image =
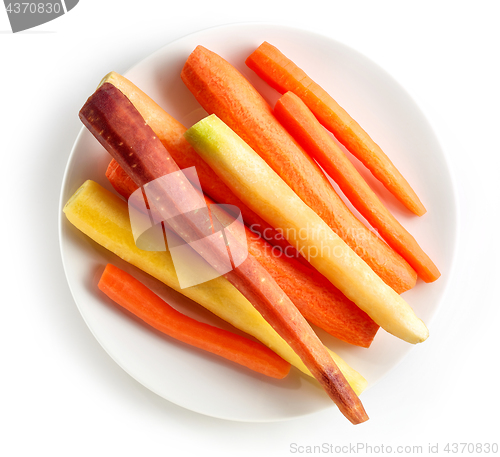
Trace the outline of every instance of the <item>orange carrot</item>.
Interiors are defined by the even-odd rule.
[[[301,98],[325,127],[333,133],[338,140],[342,144],[369,169],[374,176],[383,183],[386,188],[412,212],[419,216],[423,215],[427,211],[412,188],[387,156],[381,149],[348,113],[321,87],[316,83],[302,70],[276,48],[265,41],[246,59],[246,64],[270,85],[282,94],[288,91],[293,92]]]
[[[175,162],[151,128],[130,101],[113,84],[105,83],[96,90],[81,109],[79,115],[84,124],[94,136],[118,162],[138,186],[151,189],[153,201],[158,202],[157,209],[178,235],[215,269],[225,264],[228,257],[228,245],[216,242],[222,238],[207,237],[205,228],[213,227],[207,211],[196,211],[196,218],[184,217],[185,205],[192,208],[199,207],[201,195],[183,176]],[[249,255],[246,249],[224,230],[225,237],[229,240],[231,259],[234,269],[222,275],[241,293],[292,348],[345,416],[355,425],[368,420],[364,407],[325,347],[289,298],[253,256]],[[166,175],[179,181],[169,187],[169,193],[162,187],[148,184]],[[236,266],[236,259],[242,262]],[[171,213],[179,216],[172,218]]]
[[[115,190],[123,197],[127,200],[138,188],[134,181],[130,178],[120,166],[116,160],[112,159],[107,168],[105,175]]]
[[[416,273],[404,259],[361,223],[352,213],[337,194],[320,168],[303,150],[275,118],[269,105],[255,89],[233,66],[216,54],[199,45],[190,55],[181,73],[183,81],[208,113],[215,114],[261,156],[268,164],[308,206],[312,208],[386,283],[399,293],[412,288],[416,282]]]
[[[181,313],[172,307],[134,277],[112,264],[107,264],[98,284],[99,289],[115,302],[157,330],[171,337],[188,344],[220,356],[263,374],[278,379],[284,378],[289,372],[291,365],[264,345],[234,333],[195,320]]]
[[[248,250],[269,273],[297,307],[303,316],[310,322],[321,328],[333,336],[351,344],[363,347],[369,347],[379,327],[366,313],[359,308],[335,287],[323,276],[314,269],[306,266],[294,258],[287,256],[287,252],[277,252],[273,246],[260,237],[245,228],[246,240]],[[118,193],[127,199],[138,187],[134,182],[114,160],[108,168],[107,175],[110,182]],[[218,210],[216,218],[228,227],[231,221],[227,219],[228,215]],[[213,203],[209,198],[204,197],[212,212],[216,211],[216,207],[210,206]]]
[[[296,251],[291,249],[289,243],[266,222],[252,211],[227,187],[213,171],[196,153],[184,137],[186,129],[183,125],[163,109],[145,93],[126,78],[115,72],[110,72],[100,84],[108,83],[112,84],[120,90],[132,103],[155,133],[181,169],[195,167],[203,191],[217,202],[234,205],[240,209],[244,222],[256,232],[261,234],[272,244],[287,250],[290,256],[301,258]],[[113,159],[110,165],[110,172],[118,166]]]
[[[271,246],[263,240],[252,235],[247,232],[247,240],[248,250],[271,275],[276,282],[290,298],[305,318],[310,322],[337,338],[351,344],[363,347],[369,347],[379,327],[370,317],[350,300],[315,269],[307,267],[295,259],[274,256],[270,250]]]
[[[440,276],[440,272],[428,256],[418,244],[414,238],[396,219],[387,209],[366,182],[334,140],[318,121],[314,115],[300,98],[292,92],[286,92],[275,105],[274,112],[277,118],[311,157],[315,159],[320,165],[337,183],[343,192],[353,205],[379,233],[391,247],[403,257],[415,270],[422,279],[427,282],[433,282]]]

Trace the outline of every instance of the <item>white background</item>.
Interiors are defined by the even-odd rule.
[[[1,297],[0,454],[4,456],[101,456],[292,455],[297,446],[366,444],[372,446],[424,446],[439,444],[441,456],[446,443],[499,442],[498,335],[499,301],[496,284],[499,279],[496,215],[499,203],[500,146],[497,139],[500,123],[500,37],[496,1],[405,1],[340,1],[274,2],[260,0],[244,3],[220,0],[180,2],[144,0],[83,0],[68,15],[29,31],[12,35],[5,11],[0,11],[0,140],[3,214],[1,227],[2,289]],[[177,407],[149,392],[119,368],[98,344],[79,315],[66,282],[60,257],[57,225],[59,193],[67,158],[80,127],[77,113],[101,76],[112,70],[122,72],[163,45],[186,34],[217,25],[245,21],[261,21],[298,27],[324,34],[353,47],[382,66],[406,88],[427,115],[442,140],[456,182],[460,208],[460,247],[448,291],[431,326],[431,338],[408,356],[393,372],[363,395],[363,402],[372,420],[353,427],[333,408],[310,416],[284,422],[260,424],[235,423],[202,416]]]

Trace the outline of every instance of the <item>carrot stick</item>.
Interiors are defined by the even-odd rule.
[[[288,255],[300,258],[297,252],[291,249],[289,243],[273,228],[241,202],[219,178],[211,169],[195,152],[183,136],[186,130],[184,126],[164,110],[146,94],[129,80],[116,72],[111,72],[103,78],[100,84],[109,83],[118,88],[132,103],[155,133],[181,169],[195,167],[203,191],[216,201],[220,203],[230,204],[240,208],[245,224],[251,227],[253,231],[262,235],[272,244],[287,250]],[[113,158],[110,165],[110,172],[118,166]]]
[[[369,169],[374,176],[383,183],[386,188],[412,212],[419,216],[423,215],[427,211],[412,188],[387,156],[381,149],[348,113],[322,88],[316,83],[302,70],[276,48],[265,41],[246,59],[246,64],[271,86],[282,94],[288,91],[293,92],[301,98],[325,127],[333,133],[338,140],[342,144]]]
[[[323,276],[314,269],[303,265],[295,259],[273,254],[271,246],[264,240],[255,236],[247,229],[245,233],[246,237],[243,241],[247,244],[249,253],[267,270],[279,286],[292,301],[304,317],[312,323],[325,330],[332,335],[349,343],[365,347],[369,347],[379,327],[369,316],[344,295]],[[225,226],[230,227],[231,217],[217,206],[210,206],[212,214]],[[238,242],[242,242],[243,233],[235,231],[233,234]],[[210,200],[206,202],[210,205]]]
[[[205,184],[210,183],[215,184],[216,189],[215,193],[210,187],[208,191],[212,193],[206,195],[214,195],[220,199],[215,201],[225,204],[230,204],[239,208],[242,214],[244,222],[256,236],[264,239],[273,247],[279,248],[280,255],[296,259],[306,266],[310,266],[307,261],[286,240],[280,233],[241,202],[213,172],[203,160],[203,168],[196,163],[200,161],[199,157],[196,153],[197,161],[191,161],[187,155],[181,162],[181,166],[176,158],[173,159],[182,168],[196,167],[197,172],[203,192],[205,189]],[[116,160],[112,159],[109,164],[107,169],[105,175],[116,191],[127,200],[137,187],[134,182],[120,166]],[[209,169],[211,173],[205,173],[205,168]]]
[[[70,224],[95,243],[121,259],[138,268],[242,331],[254,337],[308,376],[313,376],[298,356],[242,294],[223,277],[218,277],[206,282],[186,288],[181,289],[169,249],[162,251],[148,251],[137,248],[132,232],[127,202],[94,181],[87,180],[75,192],[65,204],[63,211]],[[367,386],[367,381],[335,353],[326,348],[350,384],[359,396]],[[192,250],[192,256],[196,257],[196,253]],[[192,262],[190,257],[187,262]]]
[[[313,209],[353,250],[360,255],[381,278],[395,290],[400,293],[413,287],[416,281],[416,274],[406,261],[359,221],[346,206],[317,164],[309,157],[275,118],[269,105],[255,89],[233,66],[216,54],[199,45],[188,58],[180,76],[206,112],[215,114],[253,148],[305,203]]]
[[[107,168],[105,175],[115,190],[123,197],[127,200],[138,188],[134,181],[130,178],[120,166],[116,160],[112,159]]]
[[[213,237],[207,236],[203,228],[212,226],[202,211],[196,221],[185,217],[181,203],[197,206],[200,198],[199,194],[181,174],[179,169],[166,149],[129,100],[112,84],[105,83],[89,98],[80,112],[80,118],[89,130],[120,164],[138,186],[142,187],[163,176],[174,174],[178,177],[178,185],[172,186],[170,195],[159,186],[153,191],[158,210],[180,237],[196,249],[196,241],[203,240],[203,246],[196,251],[215,269],[224,262],[228,254],[228,246],[216,243]],[[237,242],[225,231],[232,259],[245,259],[231,271],[222,275],[246,297],[259,312],[291,346],[341,411],[352,423],[357,424],[366,421],[368,417],[361,402],[324,346],[301,314],[264,268]],[[164,216],[164,210],[172,210],[181,217]]]
[[[196,150],[213,168],[229,187],[255,211],[273,225],[284,227],[287,240],[299,250],[305,249],[311,253],[310,260],[311,264],[372,318],[379,325],[390,333],[410,343],[419,343],[425,341],[429,334],[427,327],[415,314],[407,302],[379,278],[360,257],[341,240],[312,209],[303,202],[269,166],[266,162],[226,125],[213,114],[193,125],[186,133],[186,137]]]
[[[265,346],[242,336],[195,320],[181,313],[173,308],[143,284],[132,276],[112,264],[107,264],[98,284],[99,289],[115,302],[154,328],[171,337],[188,344],[220,356],[270,377],[282,379],[289,373],[291,365]]]
[[[369,347],[379,327],[368,315],[347,298],[323,276],[314,269],[306,266],[294,258],[287,255],[287,252],[275,252],[275,248],[263,239],[245,228],[246,240],[248,250],[271,275],[277,283],[289,297],[306,319],[324,330],[333,336],[351,344],[363,347]],[[106,175],[117,192],[127,200],[138,187],[119,165],[113,160],[108,168]],[[216,218],[228,227],[231,221],[227,219],[228,215],[218,210]],[[209,198],[205,197],[208,206],[212,204]],[[210,206],[212,212],[216,211],[216,207]]]
[[[315,159],[319,164],[337,183],[343,192],[353,205],[379,233],[392,248],[404,258],[424,281],[429,282],[435,281],[441,274],[432,261],[419,245],[414,238],[396,219],[387,209],[366,182],[334,140],[318,121],[314,115],[301,99],[292,92],[286,92],[277,102],[274,109],[275,116],[311,157]]]

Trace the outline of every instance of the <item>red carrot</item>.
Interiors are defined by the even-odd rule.
[[[184,204],[196,208],[201,197],[183,176],[171,156],[131,102],[113,85],[106,83],[99,87],[80,110],[80,118],[86,127],[119,163],[138,186],[150,188],[154,198],[159,204],[158,210],[165,219],[169,218],[171,227],[213,267],[225,264],[228,254],[228,247],[223,243],[218,243],[214,237],[207,236],[202,227],[212,227],[205,211],[196,212],[196,220],[185,216]],[[229,239],[231,259],[245,259],[232,270],[222,275],[237,288],[291,347],[301,359],[342,413],[355,425],[369,419],[361,402],[320,340],[294,305],[270,275],[246,249],[225,231],[225,236]],[[170,187],[170,192],[165,192],[163,187],[148,184],[166,175],[179,181]],[[182,217],[164,216],[164,210]],[[203,247],[199,242],[203,239]]]
[[[134,277],[112,264],[107,264],[98,284],[99,289],[115,302],[157,330],[171,337],[188,344],[220,356],[268,376],[279,379],[285,378],[290,369],[290,364],[284,360],[264,345],[234,333],[195,320],[181,313],[172,307]]]
[[[287,256],[287,252],[282,253],[278,251],[269,243],[246,228],[245,231],[248,250],[271,275],[277,283],[289,297],[306,319],[332,335],[348,343],[363,347],[369,347],[379,327],[368,315],[348,299],[323,276],[314,269],[304,265],[294,258]],[[127,199],[138,187],[117,163],[113,161],[108,168],[107,175],[110,182],[120,195]],[[225,226],[229,226],[230,221],[222,211],[217,211],[217,217]],[[205,196],[207,205],[212,205],[212,201]],[[216,207],[210,206],[212,212],[216,211]]]
[[[114,85],[129,99],[155,133],[181,169],[195,167],[203,191],[215,201],[233,205],[239,208],[245,222],[252,230],[261,234],[272,244],[287,250],[290,256],[301,257],[277,231],[251,210],[239,199],[234,194],[220,179],[206,163],[196,153],[184,137],[186,129],[182,124],[164,110],[145,93],[126,78],[115,72],[110,72],[103,80],[101,84],[106,82]],[[108,170],[111,174],[118,166],[113,158]]]
[[[371,171],[373,175],[383,183],[386,188],[410,210],[417,215],[421,216],[427,211],[416,194],[406,180],[383,151],[345,110],[322,88],[316,83],[302,70],[276,48],[265,41],[246,59],[246,64],[270,85],[282,94],[288,91],[293,92],[301,98],[325,127],[332,132],[339,141]]]
[[[353,205],[379,233],[385,241],[409,263],[423,280],[427,282],[435,281],[440,275],[439,271],[432,261],[419,245],[414,238],[396,219],[388,210],[368,185],[364,179],[330,135],[318,121],[314,115],[300,98],[292,92],[286,92],[275,105],[274,112],[277,118],[311,157],[315,159],[320,165],[337,183],[345,195]]]
[[[288,243],[276,229],[271,226],[236,197],[232,192],[196,153],[197,161],[191,160],[191,156],[187,155],[180,157],[174,152],[172,156],[181,169],[195,167],[203,191],[219,203],[234,205],[240,209],[244,222],[256,235],[265,239],[273,246],[278,247],[283,254],[291,258],[295,258],[305,265],[309,265],[307,261]],[[133,181],[123,170],[115,159],[111,159],[105,174],[108,179],[116,191],[126,199],[138,188]],[[201,160],[203,165],[197,163]]]
[[[267,163],[307,205],[313,209],[382,279],[396,291],[400,293],[413,287],[416,281],[416,273],[403,258],[363,225],[352,213],[337,194],[320,168],[303,150],[275,118],[269,105],[255,89],[233,66],[216,54],[199,45],[190,55],[181,73],[183,81],[208,113],[215,114],[264,159]]]

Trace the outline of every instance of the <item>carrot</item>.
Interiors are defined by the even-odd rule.
[[[220,356],[244,366],[252,370],[273,378],[282,379],[289,373],[291,365],[265,346],[242,336],[195,320],[181,313],[172,307],[139,281],[132,276],[112,264],[107,264],[98,284],[99,289],[115,302],[157,330],[171,337],[188,344]]]
[[[441,274],[432,261],[419,245],[411,234],[403,227],[383,204],[330,135],[318,121],[314,115],[300,98],[292,92],[286,92],[277,102],[274,109],[275,116],[311,157],[315,159],[319,164],[337,183],[343,192],[353,205],[379,233],[385,241],[409,263],[423,280],[427,282],[435,281]]]
[[[361,402],[324,346],[301,314],[268,273],[238,242],[225,231],[228,242],[228,246],[207,235],[203,228],[212,226],[204,212],[198,212],[196,221],[184,216],[184,204],[194,208],[199,204],[200,196],[184,177],[166,149],[129,100],[112,84],[105,83],[90,97],[80,111],[80,118],[87,128],[120,164],[138,186],[146,186],[152,193],[153,201],[157,201],[157,209],[181,238],[195,248],[199,255],[218,271],[218,266],[227,261],[229,246],[233,270],[222,275],[236,287],[291,346],[341,411],[352,423],[357,424],[366,421],[368,417]],[[179,181],[170,187],[170,192],[165,192],[163,187],[148,185],[153,181],[166,175]],[[203,239],[203,247],[196,243]],[[182,217],[173,217],[169,214],[175,214]]]
[[[248,250],[271,275],[277,283],[289,297],[306,319],[324,330],[333,336],[351,344],[363,347],[369,347],[379,327],[368,315],[347,298],[323,276],[314,269],[306,266],[294,258],[287,256],[287,252],[275,252],[275,248],[263,239],[245,228],[246,240]],[[107,169],[107,176],[116,191],[127,200],[138,187],[119,165],[114,160]],[[223,226],[229,226],[231,221],[223,211],[218,211],[216,206],[209,206],[212,212],[217,211],[217,220],[223,221]],[[208,206],[213,203],[209,198],[204,197]]]
[[[181,169],[195,167],[203,191],[216,201],[220,203],[232,204],[240,209],[244,221],[253,231],[262,235],[272,244],[287,250],[287,255],[301,258],[296,251],[291,249],[289,243],[273,228],[241,202],[219,178],[211,169],[195,152],[183,136],[186,130],[184,126],[164,110],[146,94],[129,80],[116,72],[111,72],[103,78],[100,84],[109,83],[118,88],[132,103],[155,133]],[[110,173],[118,167],[113,158],[110,165]]]
[[[325,127],[333,133],[338,140],[342,144],[369,169],[374,176],[383,183],[386,188],[411,211],[418,216],[423,215],[427,210],[406,180],[383,151],[347,112],[321,87],[316,83],[302,70],[276,48],[265,41],[246,60],[247,66],[254,71],[271,86],[282,94],[288,91],[293,92],[301,98]]]
[[[379,327],[366,313],[359,308],[323,276],[313,268],[306,267],[295,259],[274,254],[270,245],[263,239],[255,236],[247,229],[245,235],[249,253],[268,271],[279,286],[292,301],[307,320],[325,330],[332,335],[348,343],[364,347],[369,347]],[[231,220],[229,215],[216,206],[210,206],[212,214],[225,226],[230,227]],[[240,233],[236,231],[232,234],[237,238]]]
[[[66,203],[63,210],[67,220],[79,231],[94,242],[116,256],[160,281],[168,287],[183,295],[240,330],[254,337],[308,376],[313,376],[298,356],[242,294],[222,276],[197,285],[181,289],[169,249],[161,251],[147,251],[138,248],[134,240],[130,222],[128,206],[126,202],[94,181],[87,180],[75,192]],[[358,395],[367,387],[367,381],[335,353],[326,348],[350,384]],[[196,255],[193,249],[186,261],[190,265]]]
[[[130,178],[120,166],[116,160],[112,159],[107,168],[105,175],[115,190],[123,197],[127,200],[138,188],[134,181]]]
[[[194,166],[196,170],[203,191],[207,189],[206,183],[213,183],[208,189],[207,195],[215,196],[220,203],[234,205],[240,209],[244,222],[256,236],[264,238],[269,243],[279,249],[282,254],[290,258],[295,258],[303,264],[308,266],[307,262],[286,240],[276,229],[272,227],[240,201],[222,182],[204,162],[202,167],[197,164],[201,160],[196,153],[197,160],[193,161],[187,156],[180,160],[183,165],[179,164],[176,154],[172,154],[176,162],[182,169]],[[111,159],[105,174],[107,178],[116,191],[126,199],[138,188],[133,181],[123,170],[115,159]],[[207,167],[210,173],[205,172]]]
[[[181,74],[182,79],[204,109],[209,113],[214,113],[254,149],[305,203],[309,206],[354,250],[359,254],[384,281],[400,293],[413,287],[416,282],[416,273],[401,256],[394,251],[355,217],[335,191],[327,178],[316,163],[307,155],[275,118],[269,105],[255,89],[233,66],[216,54],[199,45],[188,57]]]
[[[427,327],[415,314],[407,302],[390,287],[384,283],[354,251],[347,246],[310,207],[303,202],[269,166],[266,162],[226,125],[214,115],[210,115],[190,128],[186,133],[186,137],[196,150],[210,165],[233,191],[240,198],[256,212],[273,225],[283,227],[287,240],[301,252],[305,249],[309,254],[310,263],[386,331],[410,343],[419,343],[427,339],[429,333]]]

